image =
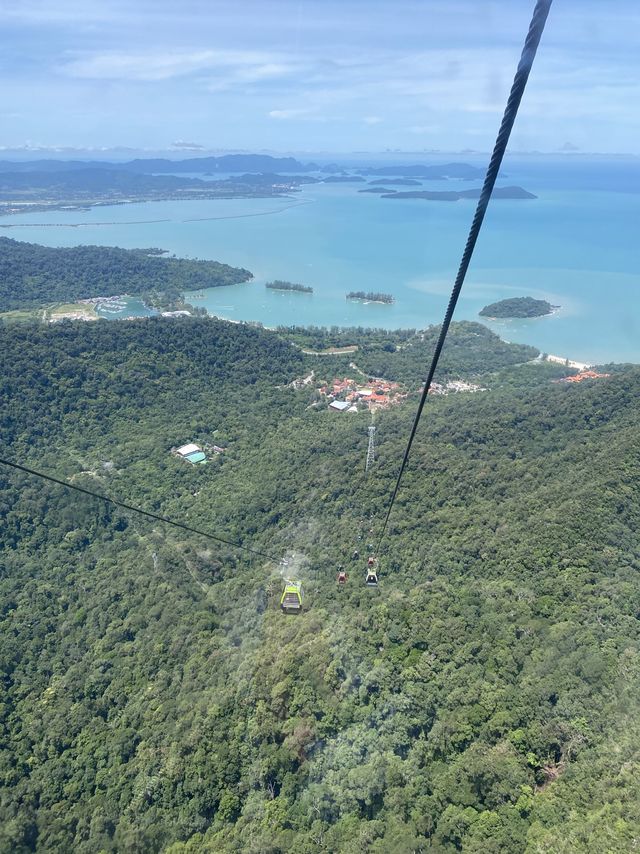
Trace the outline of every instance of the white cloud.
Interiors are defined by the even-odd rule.
[[[0,13],[4,23],[19,24],[28,26],[63,25],[72,25],[81,26],[91,23],[103,23],[112,21],[115,13],[106,6],[104,2],[97,3],[92,0],[84,0],[80,12],[77,0],[49,2],[51,0],[21,0],[17,3],[12,0],[0,0]]]
[[[61,66],[60,71],[67,75],[78,78],[101,79],[123,79],[143,81],[160,81],[209,67],[215,56],[212,51],[199,51],[141,55],[121,53],[107,53],[97,54],[68,61]]]
[[[420,135],[431,134],[440,131],[441,128],[437,125],[415,125],[407,128],[408,131],[413,134]]]
[[[181,140],[178,140],[171,143],[171,148],[183,150],[205,150],[205,147],[202,145],[194,142],[190,142]]]
[[[290,72],[293,67],[271,53],[256,51],[211,50],[174,51],[140,53],[106,52],[78,56],[62,63],[59,68],[62,73],[75,78],[151,81],[161,81],[190,74],[211,71],[231,73],[237,81],[250,82],[277,77]]]
[[[332,146],[411,145],[425,140],[437,147],[475,145],[475,136],[492,137],[512,81],[530,11],[527,3],[497,3],[493,0],[407,0],[370,5],[363,15],[363,0],[216,0],[214,4],[196,0],[134,0],[0,0],[0,17],[7,30],[5,62],[0,72],[6,122],[17,141],[47,132],[55,142],[61,134],[88,143],[134,139],[143,145],[158,137],[174,139],[179,129],[171,123],[179,114],[182,128],[197,139],[217,136],[241,147],[264,133],[264,144],[289,145],[321,140],[323,129],[309,133],[309,123],[332,123],[323,133]],[[640,8],[637,0],[620,0],[617,16],[603,16],[597,0],[555,4],[522,106],[519,123],[531,147],[554,148],[567,138],[582,147],[636,149],[640,131],[639,111],[628,108],[639,99],[637,38]]]
[[[279,110],[273,110],[269,111],[268,116],[273,119],[283,120],[301,117],[309,114],[311,110],[305,109],[283,109]]]

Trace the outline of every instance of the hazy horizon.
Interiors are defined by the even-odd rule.
[[[124,161],[136,158],[154,158],[159,157],[177,160],[195,159],[205,157],[220,157],[231,154],[262,155],[311,159],[348,159],[362,157],[386,159],[396,157],[414,157],[423,159],[447,157],[468,158],[489,156],[491,150],[465,149],[393,149],[347,150],[281,149],[252,147],[218,148],[137,148],[123,145],[90,148],[76,147],[32,147],[12,148],[0,146],[0,160],[30,160],[53,159],[66,160],[85,159],[89,162],[104,160]],[[572,151],[559,149],[550,151],[534,150],[510,150],[505,157],[560,158],[571,160],[583,158],[618,159],[640,160],[640,155],[632,152]]]
[[[490,151],[532,12],[533,0],[490,2],[486,0],[404,0],[366,4],[359,0],[259,0],[221,0],[211,7],[196,0],[188,0],[179,8],[167,0],[140,0],[129,7],[116,0],[89,0],[80,7],[71,0],[50,4],[37,0],[13,4],[0,0],[4,34],[4,60],[2,70],[3,153],[121,151],[187,154],[234,151],[354,153],[427,152]],[[608,16],[595,0],[569,0],[554,4],[512,138],[513,151],[640,153],[640,114],[628,107],[638,100],[640,9],[630,0],[620,0]]]

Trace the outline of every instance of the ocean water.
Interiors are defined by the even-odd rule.
[[[150,308],[139,298],[131,296],[125,296],[119,302],[124,305],[124,308],[118,310],[109,305],[108,306],[98,305],[96,309],[97,313],[101,318],[108,319],[136,318],[152,316],[158,314],[158,312]]]
[[[303,324],[397,328],[426,326],[442,319],[476,202],[435,202],[420,200],[389,200],[358,192],[366,184],[306,185],[290,198],[142,203],[98,208],[91,210],[26,214],[0,219],[0,235],[59,247],[87,243],[132,247],[160,247],[181,256],[215,259],[250,269],[256,278],[248,283],[191,294],[190,301],[225,319],[259,321],[267,326]],[[506,340],[532,344],[549,353],[591,363],[640,360],[640,285],[637,225],[640,220],[640,159],[571,157],[552,158],[516,157],[506,160],[498,186],[518,184],[539,196],[535,201],[499,200],[491,203],[454,318],[476,320],[481,307],[501,298],[530,295],[561,306],[554,315],[530,320],[483,321]],[[382,291],[395,295],[394,305],[351,303],[344,298],[349,290]],[[313,286],[313,295],[267,290],[263,284],[276,277]],[[480,186],[480,181],[429,182],[425,189],[464,189]],[[407,162],[433,163],[436,158],[413,155]],[[480,158],[450,158],[484,165]]]

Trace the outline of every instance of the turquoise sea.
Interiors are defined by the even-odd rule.
[[[181,256],[215,259],[250,269],[255,277],[252,282],[191,295],[190,301],[225,319],[259,321],[268,326],[299,324],[397,328],[426,326],[441,321],[476,202],[436,202],[420,200],[389,200],[357,192],[365,183],[308,185],[291,198],[143,203],[96,208],[87,212],[59,211],[1,218],[0,235],[59,247],[87,243],[137,247],[160,247]],[[486,323],[506,340],[530,343],[544,351],[590,363],[640,360],[640,260],[637,231],[640,220],[640,159],[634,158],[514,157],[506,161],[497,186],[519,184],[539,197],[529,201],[492,201],[456,313],[456,319],[478,319],[478,311],[487,303],[510,296],[532,295],[562,307],[554,315],[531,320]],[[393,293],[397,302],[391,306],[346,302],[345,293],[350,290],[375,290]],[[264,283],[274,277],[312,285],[313,295],[265,290]],[[466,189],[481,185],[476,181],[426,182],[425,189]],[[406,163],[434,163],[435,157],[414,155],[403,158]],[[484,166],[482,157],[447,157]]]

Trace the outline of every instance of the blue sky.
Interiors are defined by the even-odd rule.
[[[327,152],[401,150],[488,150],[492,144],[532,10],[533,0],[239,0],[128,0],[0,0],[0,145],[4,150],[32,146],[90,149],[122,147],[160,151],[256,150]],[[512,141],[512,149],[556,151],[566,144],[583,151],[640,153],[640,3],[636,0],[555,0]]]

